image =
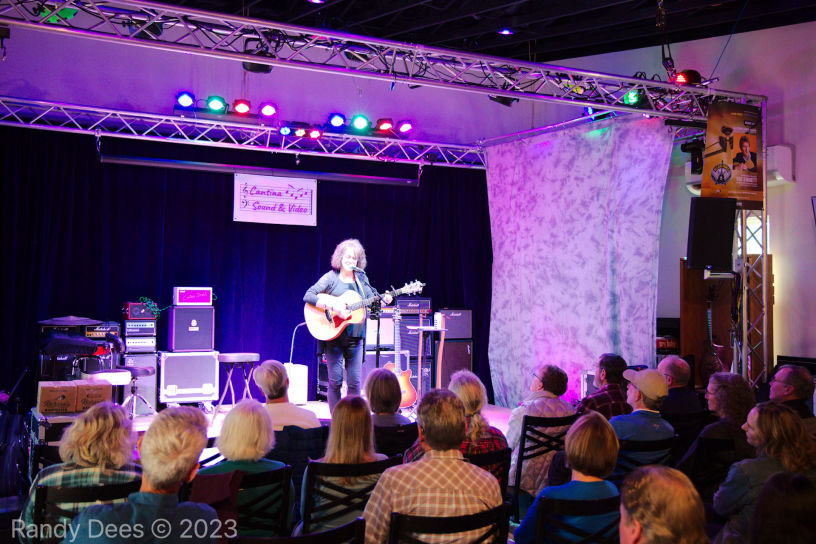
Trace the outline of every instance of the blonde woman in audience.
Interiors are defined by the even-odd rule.
[[[339,400],[334,407],[325,456],[317,462],[339,464],[361,464],[384,460],[386,456],[374,451],[372,418],[369,406],[364,399],[358,396],[346,396]],[[309,529],[310,533],[323,531],[352,521],[363,513],[354,511],[327,521],[321,521],[319,515],[314,515]],[[376,482],[380,475],[376,475],[354,478],[331,478],[331,483],[352,491],[361,489]],[[306,477],[305,475],[301,492],[301,516],[307,498]],[[320,492],[332,495],[332,490],[327,487]],[[316,507],[323,502],[318,495],[315,499]],[[323,515],[333,513],[337,509],[329,509]]]
[[[507,441],[501,431],[490,425],[481,413],[482,409],[487,402],[486,390],[480,379],[472,372],[465,370],[460,370],[452,375],[448,389],[458,396],[464,405],[467,425],[466,437],[459,449],[464,456],[491,452],[503,449],[508,447]],[[405,463],[413,462],[421,458],[425,452],[419,440],[405,452],[404,459]]]
[[[784,471],[801,474],[816,482],[816,443],[810,438],[801,419],[793,409],[778,402],[770,401],[759,404],[750,411],[743,427],[746,433],[748,442],[757,449],[757,458],[745,460],[732,465],[727,477],[714,496],[714,508],[718,514],[730,518],[718,536],[716,542],[721,543],[746,541],[757,498],[766,480],[775,473]]]
[[[201,469],[197,474],[204,475],[222,474],[238,470],[243,471],[246,479],[251,478],[251,474],[265,473],[285,467],[284,463],[263,458],[274,446],[275,438],[271,416],[262,404],[253,399],[244,399],[234,406],[223,420],[220,434],[216,440],[216,446],[226,460],[215,465]],[[279,492],[272,486],[262,486],[241,491],[236,498],[239,509],[242,505],[255,505],[267,498],[270,493]],[[269,501],[269,508],[248,522],[262,524],[265,517],[274,518],[279,514],[277,501]],[[237,525],[238,535],[267,535],[263,529],[253,529]],[[294,488],[290,488],[290,496],[294,502]],[[194,490],[198,482],[194,481]]]
[[[662,466],[651,465],[635,469],[624,480],[621,490],[621,498],[619,536],[621,544],[709,544],[705,531],[706,522],[704,508],[700,497],[688,477],[678,470]]]
[[[63,463],[45,467],[37,475],[31,485],[29,496],[24,506],[21,518],[27,526],[32,523],[37,486],[62,487],[88,487],[97,485],[137,481],[141,479],[141,468],[131,463],[136,437],[132,430],[132,423],[124,409],[110,401],[94,405],[82,414],[65,430],[59,452]],[[76,513],[93,503],[59,504],[59,508]],[[29,541],[21,535],[21,542]],[[124,502],[124,498],[113,502]]]

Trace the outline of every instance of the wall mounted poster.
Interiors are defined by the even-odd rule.
[[[762,139],[761,111],[759,107],[725,102],[716,102],[709,107],[701,195],[705,197],[713,197],[736,198],[738,206],[747,209],[762,209],[763,189]]]
[[[236,173],[234,179],[234,221],[278,224],[316,226],[316,213],[317,180]]]

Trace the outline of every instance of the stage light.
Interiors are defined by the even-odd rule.
[[[402,133],[406,133],[410,132],[413,128],[412,122],[409,120],[403,120],[398,122],[397,128],[398,132]]]
[[[325,0],[308,0],[309,3],[316,4],[321,4],[325,3]]]
[[[389,118],[383,118],[378,120],[376,125],[378,131],[389,131],[393,129],[394,125],[393,120]]]
[[[289,136],[287,135],[291,134],[292,130],[289,126],[284,126],[279,129],[279,131],[280,135],[285,136]]]
[[[594,114],[595,112],[594,108],[590,107],[592,106],[587,106],[585,107],[584,108],[584,116],[590,116]]]
[[[233,102],[233,106],[232,108],[235,113],[242,115],[248,114],[251,108],[250,102],[245,99],[238,99]]]
[[[323,132],[316,128],[313,128],[309,130],[308,134],[309,138],[313,139],[317,139],[321,137]]]
[[[699,85],[702,80],[701,74],[697,71],[693,70],[682,70],[684,71],[677,72],[674,77],[674,83],[681,85]]]
[[[299,138],[301,138],[305,136],[307,132],[305,128],[296,128],[294,131],[295,136]]]
[[[359,114],[352,117],[351,122],[351,127],[358,131],[363,131],[369,129],[371,124],[369,120],[364,116]]]
[[[344,115],[340,113],[333,113],[329,116],[328,123],[329,125],[336,128],[339,128],[345,125],[346,119]]]
[[[627,91],[623,97],[624,104],[631,106],[635,106],[639,103],[640,99],[640,95],[641,91],[638,89],[632,89]]]
[[[277,106],[270,102],[266,102],[261,104],[259,111],[261,116],[267,117],[271,117],[277,113]]]
[[[504,28],[497,32],[501,35],[509,36],[514,34],[514,31],[508,28]]]
[[[181,91],[176,97],[176,103],[177,107],[186,109],[194,106],[196,102],[195,97],[192,93],[185,91]]]
[[[207,106],[211,112],[218,113],[226,113],[227,103],[222,97],[213,95],[208,97],[206,102]]]

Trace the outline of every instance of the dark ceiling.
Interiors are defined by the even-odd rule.
[[[665,36],[670,43],[743,32],[816,20],[816,0],[626,0],[327,0],[322,4],[311,3],[307,0],[161,0],[183,6],[316,28],[323,28],[366,36],[539,62],[659,45]],[[657,25],[658,3],[662,3],[665,14],[665,33]],[[511,28],[514,35],[499,35],[498,30]]]

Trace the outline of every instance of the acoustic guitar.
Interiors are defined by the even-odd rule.
[[[349,324],[361,324],[366,318],[366,308],[379,298],[374,296],[363,299],[356,291],[349,290],[338,297],[327,295],[326,296],[336,300],[334,306],[338,305],[338,300],[350,313],[346,318],[335,312],[306,303],[304,307],[304,315],[308,330],[314,338],[323,341],[333,340],[338,337]],[[420,293],[425,285],[416,279],[413,283],[406,283],[402,288],[386,292],[393,298],[403,295],[410,295]]]
[[[387,363],[384,368],[394,373],[397,377],[400,386],[401,396],[400,408],[405,408],[413,405],[417,400],[417,392],[410,380],[412,372],[410,368],[403,371],[401,367],[401,341],[400,330],[401,316],[399,308],[395,306],[393,314],[395,363]]]
[[[715,295],[714,286],[710,286],[707,301],[707,334],[703,349],[703,353],[699,371],[701,380],[703,385],[707,385],[710,376],[718,372],[728,371],[730,365],[727,360],[727,354],[728,350],[725,346],[714,343],[712,328],[712,305]]]

